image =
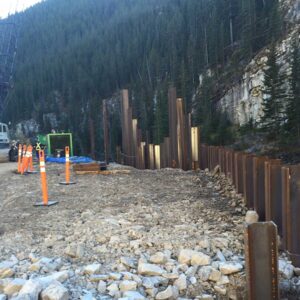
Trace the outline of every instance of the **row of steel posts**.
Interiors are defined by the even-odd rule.
[[[277,240],[277,231],[281,238],[280,249],[287,251],[294,265],[300,268],[300,219],[298,215],[300,208],[300,165],[287,165],[278,159],[272,159],[265,156],[258,156],[222,147],[205,145],[200,143],[200,128],[191,126],[191,115],[184,112],[184,103],[182,99],[176,97],[176,88],[170,88],[168,94],[169,126],[169,136],[165,137],[161,145],[150,144],[148,134],[143,136],[141,131],[138,127],[138,121],[132,117],[132,109],[129,102],[128,90],[121,90],[121,112],[122,146],[117,147],[116,157],[118,162],[140,169],[180,168],[186,170],[207,169],[211,171],[218,167],[223,174],[232,181],[237,193],[242,194],[247,208],[253,209],[258,213],[260,222],[273,221],[264,223],[255,223],[245,229],[245,250],[247,258],[248,287],[249,299],[278,299]],[[105,127],[104,134],[108,136]]]
[[[300,218],[298,214],[300,210],[300,165],[285,165],[281,160],[249,154],[220,147],[200,144],[200,128],[191,126],[191,115],[185,113],[183,99],[177,98],[176,88],[172,87],[168,93],[169,127],[169,136],[164,138],[163,143],[156,145],[149,143],[147,134],[143,141],[142,131],[138,127],[138,121],[132,117],[132,109],[129,102],[128,90],[121,90],[121,112],[122,146],[117,147],[117,161],[140,169],[180,168],[184,170],[208,169],[213,170],[218,164],[221,170],[232,182],[237,192],[243,195],[246,206],[257,211],[260,221],[274,221],[278,228],[278,232],[281,238],[281,248],[288,251],[294,264],[300,267]]]
[[[286,165],[281,160],[249,154],[215,146],[201,145],[200,154],[200,168],[212,170],[219,164],[221,172],[230,178],[238,193],[242,194],[246,205],[249,209],[253,209],[258,213],[260,221],[273,221],[277,226],[281,240],[280,249],[288,251],[292,261],[295,266],[300,266],[300,220],[299,216],[300,206],[300,165]]]
[[[140,169],[157,169],[169,167],[178,168],[185,170],[195,169],[199,168],[200,128],[191,126],[191,114],[186,114],[184,110],[184,100],[176,97],[176,88],[170,88],[168,97],[169,117],[169,136],[164,138],[162,143],[156,145],[149,142],[149,138],[147,133],[144,141],[141,129],[139,129],[137,119],[132,118],[132,109],[129,103],[128,90],[121,90],[121,117],[122,139],[122,147],[117,147],[117,154],[116,152],[117,161]]]

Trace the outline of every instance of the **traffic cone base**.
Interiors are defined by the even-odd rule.
[[[42,150],[39,151],[40,169],[41,178],[42,190],[42,201],[38,202],[35,203],[34,206],[41,206],[45,207],[54,205],[58,203],[58,201],[49,201],[48,198],[48,189],[47,185],[45,159],[44,151]]]
[[[48,201],[48,202],[46,205],[42,200],[41,202],[37,202],[33,205],[36,206],[47,206],[45,207],[56,205],[54,204],[58,204],[58,201]]]
[[[77,183],[75,182],[68,182],[64,181],[66,182],[61,182],[58,184],[63,185],[72,185]]]
[[[37,171],[31,171],[29,170],[25,173],[28,174],[37,174],[39,172]]]

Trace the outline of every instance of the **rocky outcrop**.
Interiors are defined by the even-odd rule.
[[[264,71],[266,67],[267,59],[268,49],[264,49],[248,64],[242,77],[239,82],[238,82],[231,87],[218,102],[218,107],[221,111],[226,112],[229,118],[234,124],[241,126],[247,124],[251,119],[255,123],[259,122],[263,114],[262,105],[263,99],[264,77]],[[278,62],[281,67],[281,72],[288,75],[290,72],[290,64],[289,59],[292,49],[292,37],[296,35],[299,30],[297,26],[285,39],[279,42],[277,46],[278,58]]]
[[[259,122],[263,114],[262,105],[263,99],[264,77],[264,71],[266,67],[267,55],[269,50],[265,48],[257,54],[245,68],[244,73],[238,82],[234,83],[224,94],[224,96],[219,99],[217,106],[219,110],[226,112],[232,123],[241,126],[246,124],[251,120],[255,123]],[[277,42],[278,62],[280,65],[282,73],[288,75],[290,71],[290,59],[292,48],[292,36],[300,36],[300,5],[299,0],[281,0],[281,6],[284,16],[284,21],[288,29],[288,33],[285,38]]]

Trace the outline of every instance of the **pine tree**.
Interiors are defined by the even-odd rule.
[[[300,134],[300,54],[299,45],[297,42],[296,38],[294,38],[293,43],[292,61],[291,62],[292,70],[290,78],[290,91],[289,104],[287,110],[287,127],[288,131],[291,136],[296,136],[299,142]]]
[[[277,0],[275,0],[273,6],[271,10],[270,21],[269,27],[270,27],[269,31],[271,43],[277,40],[280,36],[282,31],[283,25],[282,17],[280,11],[279,5],[279,1]]]
[[[264,74],[264,89],[263,110],[264,114],[261,120],[261,126],[271,138],[278,137],[282,132],[282,126],[284,119],[284,107],[287,105],[284,103],[287,99],[287,95],[283,86],[284,81],[284,77],[280,72],[280,67],[277,61],[277,57],[275,45],[276,44],[272,43],[268,57],[267,67]]]

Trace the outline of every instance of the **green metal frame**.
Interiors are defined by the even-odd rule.
[[[67,136],[67,134],[70,138],[70,155],[73,156],[73,145],[72,134],[70,133],[54,133],[50,134],[47,134],[47,147],[48,145],[47,151],[48,155],[51,155],[51,148],[50,137],[53,136]]]

